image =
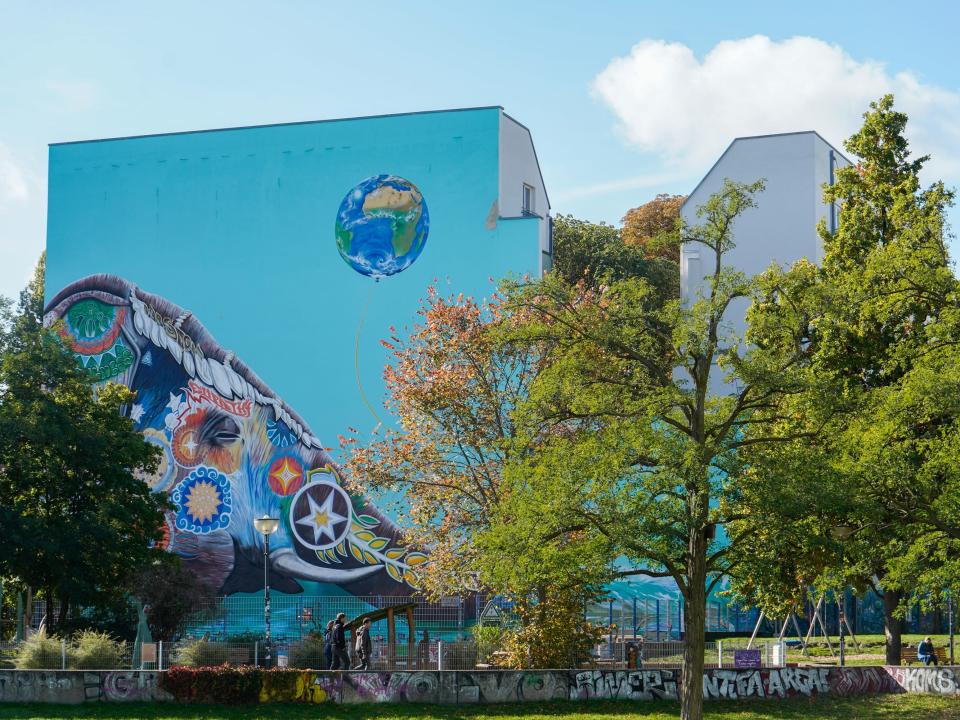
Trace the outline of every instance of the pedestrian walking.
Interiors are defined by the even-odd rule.
[[[333,661],[331,667],[332,670],[346,670],[350,669],[350,660],[347,651],[347,647],[344,624],[345,624],[345,613],[340,612],[336,617],[332,632],[333,640],[333,650],[332,648]]]
[[[326,628],[323,634],[323,669],[326,670],[332,669],[333,659],[333,632],[335,621],[331,619],[327,624]]]
[[[353,669],[364,670],[368,671],[372,653],[372,645],[371,630],[372,624],[370,618],[366,618],[358,629],[357,634],[355,650],[358,658],[358,665]]]

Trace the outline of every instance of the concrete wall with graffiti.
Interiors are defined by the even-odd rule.
[[[485,704],[574,700],[621,700],[644,701],[677,700],[680,671],[665,669],[614,671],[569,671],[383,672],[320,673],[309,671],[269,671],[260,673],[259,702],[343,703],[348,704],[377,702],[455,704]],[[830,668],[805,667],[756,670],[707,670],[703,676],[705,699],[746,700],[761,698],[778,699],[826,695],[840,697],[886,693],[927,693],[953,695],[960,693],[960,667],[864,667]],[[0,673],[0,702],[82,703],[87,701],[176,700],[165,688],[161,672],[10,671]]]
[[[47,264],[47,322],[59,322],[64,340],[97,381],[123,381],[138,393],[128,417],[164,454],[159,472],[145,480],[158,492],[167,493],[175,509],[166,516],[164,545],[227,594],[256,591],[263,586],[263,543],[251,520],[266,513],[282,520],[269,555],[273,586],[283,593],[397,595],[414,590],[423,555],[404,548],[388,511],[367,498],[348,496],[337,470],[338,437],[355,429],[364,439],[384,421],[382,374],[388,351],[380,342],[414,323],[427,287],[481,297],[493,292],[492,278],[538,272],[546,216],[506,220],[499,212],[502,192],[521,194],[524,183],[543,187],[536,166],[517,166],[505,180],[500,160],[501,108],[480,109],[259,127],[54,145],[50,152]]]

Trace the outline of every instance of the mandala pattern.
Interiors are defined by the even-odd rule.
[[[302,464],[296,457],[285,455],[273,461],[268,472],[268,483],[275,494],[282,496],[292,495],[302,487],[304,477]]]
[[[126,309],[108,304],[92,298],[87,298],[77,302],[71,306],[64,318],[64,325],[60,332],[61,336],[67,341],[72,350],[83,355],[97,355],[108,351],[119,337],[126,314]]]
[[[267,426],[267,437],[274,445],[280,448],[285,448],[294,444],[297,440],[296,436],[290,428],[281,420],[268,420],[266,424]]]
[[[175,487],[170,497],[177,509],[176,522],[177,529],[198,534],[206,534],[229,526],[232,507],[230,484],[227,476],[212,468],[199,467]]]

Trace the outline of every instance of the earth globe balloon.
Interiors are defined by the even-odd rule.
[[[429,229],[429,216],[427,206],[419,189],[409,180],[393,175],[381,174],[365,179],[348,192],[340,204],[335,227],[337,246],[342,258],[358,273],[378,279],[396,274],[408,268],[420,255],[425,245]]]

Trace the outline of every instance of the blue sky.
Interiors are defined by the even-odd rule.
[[[499,104],[532,130],[554,211],[616,223],[626,210],[661,192],[688,192],[733,136],[773,131],[816,129],[837,145],[856,126],[867,99],[892,88],[915,121],[914,146],[936,156],[928,176],[960,185],[960,91],[955,33],[960,12],[953,2],[807,2],[803,3],[501,2],[398,3],[369,1],[363,3],[283,2],[124,3],[1,2],[0,15],[0,294],[13,295],[22,286],[43,246],[45,226],[46,145],[55,141],[442,108]]]

